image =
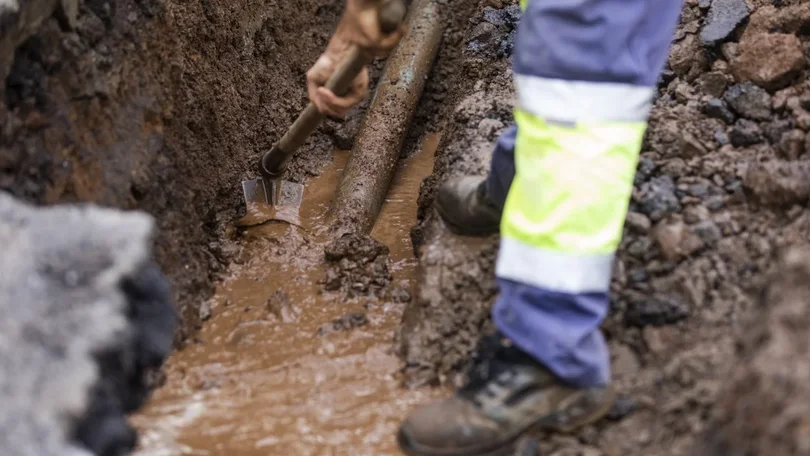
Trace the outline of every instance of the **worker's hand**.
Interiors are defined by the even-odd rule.
[[[324,86],[341,62],[345,59],[350,47],[349,43],[339,40],[335,36],[326,51],[307,73],[308,93],[310,99],[320,112],[328,116],[338,118],[344,118],[352,107],[361,102],[367,96],[369,83],[369,74],[368,69],[364,68],[352,83],[348,91],[342,98]]]
[[[396,46],[404,34],[404,26],[390,35],[382,32],[379,17],[379,9],[380,0],[347,0],[346,9],[336,32],[324,53],[307,74],[309,98],[320,111],[326,115],[339,118],[345,117],[349,110],[364,99],[368,94],[369,77],[368,70],[364,69],[355,80],[345,96],[339,97],[324,86],[337,67],[344,59],[352,45],[357,45],[375,57],[383,57]]]

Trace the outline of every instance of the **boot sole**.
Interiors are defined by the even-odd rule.
[[[398,432],[397,439],[400,447],[407,456],[513,456],[517,448],[520,438],[529,433],[534,433],[542,431],[550,431],[567,434],[598,421],[605,417],[614,405],[618,394],[611,388],[609,399],[600,407],[580,420],[565,426],[550,426],[543,423],[543,418],[501,441],[485,448],[474,449],[442,450],[426,448],[414,448],[402,432]]]
[[[436,205],[436,213],[451,232],[457,235],[463,236],[484,237],[500,233],[500,223],[490,226],[479,228],[473,228],[469,226],[465,226],[463,227],[450,221],[445,212],[441,209],[439,205]]]

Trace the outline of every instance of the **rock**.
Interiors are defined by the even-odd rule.
[[[703,92],[714,97],[721,97],[728,86],[729,80],[727,76],[721,72],[717,71],[712,71],[702,74],[698,79],[698,85]]]
[[[805,148],[806,134],[800,130],[791,130],[791,131],[784,133],[781,138],[778,149],[783,157],[789,160],[795,160],[805,153]]]
[[[686,224],[678,218],[673,218],[660,222],[653,231],[653,236],[658,244],[665,259],[672,260],[679,259],[692,254],[703,247],[704,245],[700,238],[691,232]]]
[[[712,98],[703,105],[703,113],[712,118],[721,120],[729,125],[733,124],[736,117],[726,105],[724,101],[718,98]]]
[[[637,212],[629,211],[626,218],[626,223],[628,227],[637,232],[642,234],[648,232],[651,227],[651,222],[649,218],[643,214]]]
[[[199,313],[199,317],[200,321],[206,321],[211,318],[212,314],[212,310],[211,307],[210,302],[206,301],[207,302],[203,302],[200,306]]]
[[[687,132],[683,132],[679,141],[679,156],[686,158],[691,158],[703,156],[708,152],[700,141],[691,134]]]
[[[696,224],[709,219],[710,213],[707,207],[702,205],[694,205],[696,206],[691,206],[684,210],[683,214],[685,222],[689,224]]]
[[[748,82],[731,86],[725,93],[723,98],[734,111],[741,116],[750,119],[763,121],[770,120],[771,116],[772,99],[770,95],[762,88]]]
[[[635,258],[643,260],[651,251],[653,245],[652,240],[647,237],[643,237],[638,239],[634,241],[628,246],[627,250],[628,254],[629,254]]]
[[[794,128],[794,122],[790,119],[779,119],[762,125],[763,132],[768,140],[773,144],[777,144],[780,142],[783,135]]]
[[[637,403],[632,397],[626,396],[619,396],[606,417],[612,421],[620,421],[634,412],[637,407]]]
[[[745,0],[713,0],[700,35],[701,42],[707,46],[714,46],[728,39],[733,32],[749,17],[749,11]]]
[[[740,54],[732,63],[732,71],[737,81],[751,81],[770,90],[776,90],[787,86],[805,67],[806,61],[801,42],[798,37],[792,34],[760,34],[740,43]]]
[[[762,204],[786,207],[790,207],[796,204],[805,204],[810,196],[810,163],[802,162],[771,161],[763,163],[752,163],[748,168],[743,180],[743,184],[747,192]]]
[[[641,212],[645,214],[653,221],[659,221],[666,215],[673,212],[680,212],[681,206],[678,198],[675,194],[675,187],[673,179],[669,176],[661,176],[652,179],[648,182],[642,185],[639,200]]]
[[[722,239],[723,235],[719,227],[712,220],[706,220],[695,224],[692,228],[693,232],[707,245],[714,246]]]
[[[763,138],[762,133],[757,123],[747,119],[739,119],[730,132],[729,137],[731,144],[736,147],[747,147],[762,142]]]
[[[689,308],[683,299],[673,296],[659,296],[659,297],[631,302],[628,306],[625,316],[625,320],[628,325],[637,327],[656,326],[660,326],[672,324],[682,320],[689,316]]]
[[[714,406],[711,418],[692,454],[697,456],[732,455],[802,455],[810,452],[810,374],[810,359],[807,342],[810,338],[810,314],[807,310],[807,304],[810,300],[810,250],[805,246],[794,246],[783,255],[778,269],[769,282],[757,305],[753,305],[754,314],[746,328],[738,333],[736,362],[732,361],[734,369],[722,382],[723,387]]]
[[[333,332],[339,332],[348,331],[368,324],[368,320],[365,313],[348,313],[337,319],[320,327],[316,333],[320,337]]]
[[[686,75],[691,69],[700,51],[700,46],[698,38],[695,35],[687,34],[683,39],[677,42],[673,43],[670,52],[669,65],[673,72],[680,76]]]
[[[722,129],[716,129],[714,137],[718,144],[722,146],[726,145],[730,143],[730,140],[727,133]]]

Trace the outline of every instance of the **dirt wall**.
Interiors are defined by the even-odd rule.
[[[13,51],[13,59],[1,62],[6,76],[0,106],[0,188],[27,201],[42,204],[88,200],[113,207],[142,209],[157,217],[159,233],[156,255],[170,276],[186,322],[181,338],[198,324],[197,305],[210,291],[216,274],[221,271],[235,247],[220,242],[222,227],[242,208],[239,181],[252,173],[258,154],[272,144],[306,104],[304,74],[325,45],[343,5],[332,0],[275,1],[271,0],[202,0],[182,1],[142,0],[83,0],[76,2],[27,2],[22,9],[3,12],[0,43]],[[299,180],[316,173],[332,149],[321,133],[300,153],[319,155],[292,164],[292,177]],[[64,5],[75,7],[75,16],[66,15]]]

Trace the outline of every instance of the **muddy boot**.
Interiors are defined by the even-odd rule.
[[[508,340],[496,336],[488,338],[488,347],[476,361],[470,375],[469,383],[458,391],[455,397],[420,408],[412,412],[400,429],[398,436],[399,443],[404,452],[410,456],[477,456],[512,455],[520,437],[529,431],[542,430],[569,432],[600,419],[610,410],[616,398],[612,388],[575,389],[562,384],[545,368],[528,355],[512,345]]]
[[[436,209],[452,232],[460,235],[477,236],[485,236],[499,232],[502,209],[487,194],[485,178],[476,176],[466,176],[452,179],[444,183],[438,191]]]

